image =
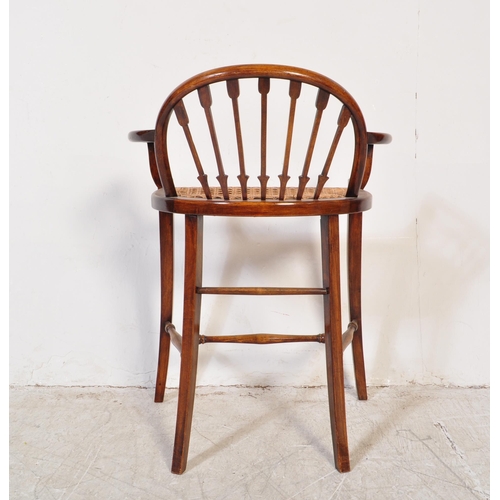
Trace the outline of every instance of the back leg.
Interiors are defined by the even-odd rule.
[[[163,402],[164,398],[168,368],[170,347],[170,337],[165,330],[165,324],[172,322],[173,294],[174,244],[173,239],[173,214],[169,213],[159,212],[160,255],[160,289],[161,299],[160,324],[160,338],[158,362],[155,396],[154,402]]]
[[[357,392],[359,400],[367,400],[367,392],[363,349],[362,336],[361,297],[361,273],[362,239],[362,212],[349,214],[348,229],[348,281],[350,316],[350,321],[357,323],[357,329],[354,333],[352,344],[352,349]]]

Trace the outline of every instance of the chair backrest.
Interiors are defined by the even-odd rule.
[[[234,182],[243,200],[248,199],[251,184],[243,134],[244,126],[240,110],[240,85],[248,89],[247,79],[253,79],[255,96],[259,99],[253,107],[260,115],[259,133],[260,159],[255,178],[260,199],[265,201],[269,191],[268,147],[270,126],[269,109],[274,87],[287,88],[286,109],[282,122],[283,140],[282,160],[276,180],[277,186],[275,190],[279,201],[289,197],[290,187],[294,185],[293,198],[299,200],[307,198],[318,199],[329,177],[330,167],[341,137],[347,126],[352,127],[352,167],[350,167],[346,196],[357,197],[363,177],[367,154],[367,134],[364,119],[359,107],[351,95],[336,82],[318,73],[290,66],[253,64],[224,67],[205,72],[190,78],[175,89],[165,101],[158,115],[155,132],[155,147],[156,161],[161,182],[167,196],[177,196],[173,173],[175,169],[171,157],[172,142],[169,138],[169,126],[173,114],[182,129],[203,194],[208,199],[213,198],[213,181],[208,175],[192,132],[191,115],[205,114],[204,128],[209,137],[216,168],[217,189],[225,200],[230,199],[231,185],[228,181],[228,164],[223,159],[224,148],[218,135],[219,125],[214,117],[212,91],[221,82],[225,82],[225,99],[231,115],[232,141],[235,147],[237,159],[229,164],[234,170]],[[308,139],[304,142],[304,152],[297,176],[291,182],[290,169],[290,160],[299,99],[305,86],[308,90],[314,89],[316,95],[308,128],[310,132]],[[316,181],[312,179],[311,163],[325,109],[332,102],[331,95],[337,102],[335,125],[328,128],[328,145]],[[192,92],[201,106],[196,110],[188,109],[187,102],[192,103]],[[272,130],[277,126],[273,123]]]

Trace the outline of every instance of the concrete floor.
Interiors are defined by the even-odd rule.
[[[357,401],[354,389],[347,389],[347,410],[352,472],[341,474],[334,469],[325,388],[198,388],[187,472],[180,476],[170,474],[177,396],[177,390],[168,390],[164,404],[153,404],[153,390],[130,388],[48,388],[38,387],[10,388],[10,499],[190,499],[371,499],[489,499],[489,389],[446,388],[431,386],[369,387],[369,401]]]

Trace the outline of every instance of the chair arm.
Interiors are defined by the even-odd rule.
[[[155,130],[140,130],[138,131],[131,131],[128,135],[128,139],[132,142],[143,142],[147,143],[149,160],[150,170],[153,180],[158,188],[161,188],[162,186],[156,161],[154,143],[155,134]]]
[[[388,144],[392,142],[392,137],[390,134],[377,132],[367,132],[367,136],[368,142],[369,145],[382,144]]]
[[[140,130],[136,131],[131,131],[128,135],[128,139],[132,142],[141,142],[152,143],[154,142],[155,134],[155,130]]]
[[[370,177],[372,165],[374,144],[388,144],[392,142],[392,137],[390,134],[375,132],[367,132],[367,136],[368,142],[366,163],[365,170],[361,184],[361,189],[364,189]]]

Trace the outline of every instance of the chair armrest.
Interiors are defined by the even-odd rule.
[[[149,158],[150,170],[152,177],[157,187],[161,188],[162,186],[160,178],[156,161],[154,144],[155,134],[155,130],[140,130],[138,131],[131,131],[128,135],[128,139],[132,142],[140,142],[147,143],[148,153]]]
[[[380,144],[387,144],[391,143],[392,139],[392,137],[390,134],[377,132],[367,132],[368,144],[373,144],[371,145]]]
[[[389,134],[377,132],[367,132],[367,140],[368,144],[367,151],[366,164],[364,173],[361,184],[361,189],[364,189],[369,179],[371,172],[373,156],[374,144],[389,144],[392,140],[392,136]]]
[[[128,135],[128,139],[132,142],[140,142],[153,143],[155,138],[155,130],[140,130],[138,131],[131,131]]]

